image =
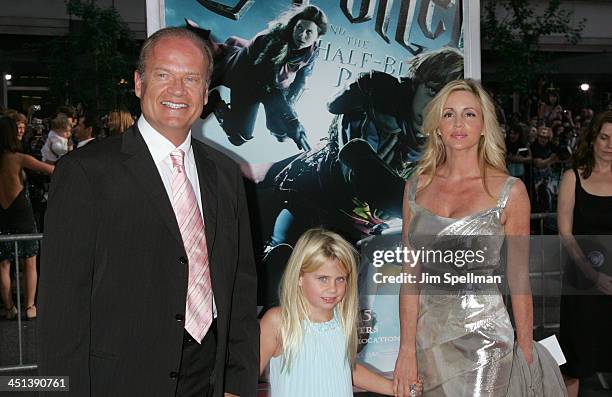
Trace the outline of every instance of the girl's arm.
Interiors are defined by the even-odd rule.
[[[418,309],[419,293],[417,285],[413,285],[403,284],[400,290],[399,305],[400,329],[400,347],[398,356],[396,360],[393,384],[394,390],[394,394],[401,396],[409,395],[410,384],[417,383],[418,379],[418,375],[416,357],[416,336]],[[408,196],[410,187],[410,182],[406,182],[405,188],[403,206],[403,221],[402,238],[404,245],[410,248],[408,239],[411,214]],[[419,280],[420,267],[416,264],[404,264],[403,271],[414,275]]]
[[[260,321],[260,374],[264,371],[272,357],[277,357],[280,353],[280,335],[281,313],[280,307],[276,307],[268,310]]]
[[[533,304],[530,286],[529,273],[529,246],[530,224],[530,204],[528,195],[524,184],[519,180],[513,185],[504,215],[506,220],[505,225],[505,233],[508,237],[507,242],[508,262],[506,271],[511,297],[518,343],[529,365],[532,360],[533,323]]]
[[[55,166],[40,161],[33,157],[29,155],[24,154],[20,154],[22,161],[22,167],[25,168],[36,171],[48,174],[52,174],[54,170]]]
[[[386,395],[394,395],[393,384],[392,380],[386,378],[370,370],[366,367],[360,364],[356,364],[352,374],[353,383],[355,387],[371,392]]]

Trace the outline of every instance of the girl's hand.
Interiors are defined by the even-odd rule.
[[[416,396],[421,394],[423,386],[418,377],[416,358],[416,354],[412,353],[404,352],[401,349],[397,358],[394,372],[393,387],[395,396],[402,397],[414,397],[414,391],[411,395],[411,385],[416,384]]]

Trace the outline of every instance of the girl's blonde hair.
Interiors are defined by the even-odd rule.
[[[346,358],[350,364],[354,362],[357,350],[357,322],[358,306],[357,283],[357,253],[353,246],[336,233],[323,229],[310,229],[299,238],[285,269],[280,284],[281,325],[280,332],[281,343],[283,354],[283,369],[288,371],[302,343],[303,337],[303,321],[308,319],[308,305],[299,286],[299,279],[302,274],[316,271],[326,262],[330,260],[337,260],[347,274],[345,295],[335,308],[346,339]]]
[[[484,188],[488,191],[485,181],[487,165],[505,174],[507,173],[505,160],[506,150],[504,138],[497,117],[494,103],[490,96],[477,81],[470,79],[450,81],[432,100],[426,107],[424,112],[423,133],[427,138],[424,149],[417,171],[417,175],[425,174],[427,178],[423,187],[430,184],[438,168],[446,162],[446,152],[441,137],[437,134],[438,128],[442,118],[444,107],[450,94],[457,91],[465,91],[471,93],[480,101],[483,117],[483,133],[478,144],[478,157]]]

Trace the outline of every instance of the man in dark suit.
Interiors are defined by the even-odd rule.
[[[190,128],[198,118],[206,101],[212,60],[209,49],[196,35],[182,28],[167,28],[156,32],[144,42],[135,79],[135,91],[141,102],[142,115],[135,126],[122,135],[113,136],[73,152],[57,166],[51,187],[42,256],[39,301],[38,341],[39,375],[69,375],[71,396],[255,396],[258,372],[259,333],[256,315],[256,280],[245,196],[239,168],[228,157],[192,138]]]
[[[89,112],[85,112],[79,119],[77,126],[75,127],[73,131],[76,136],[78,143],[76,148],[80,148],[95,141],[99,135],[101,131],[101,125],[100,121],[98,117],[95,113]]]

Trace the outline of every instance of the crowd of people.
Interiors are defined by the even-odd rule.
[[[578,149],[581,140],[594,116],[594,111],[589,108],[584,108],[574,113],[569,109],[565,109],[559,102],[559,96],[555,91],[551,91],[546,97],[540,101],[536,114],[528,120],[519,113],[515,113],[509,118],[504,126],[506,136],[507,164],[508,172],[513,176],[521,178],[528,188],[532,206],[532,212],[539,213],[551,213],[556,211],[559,188],[560,178],[564,171],[571,168],[571,159]]]
[[[283,395],[352,395],[352,385],[387,395],[460,395],[523,396],[522,387],[552,387],[547,377],[539,384],[514,380],[512,369],[519,355],[528,367],[536,359],[543,368],[547,355],[533,345],[533,304],[529,284],[530,207],[540,212],[558,212],[558,227],[564,245],[585,282],[600,292],[598,296],[562,299],[561,341],[569,363],[563,370],[571,396],[577,395],[580,378],[611,369],[609,341],[612,277],[593,267],[575,237],[584,234],[612,234],[612,111],[595,115],[587,108],[575,117],[558,104],[558,95],[552,94],[527,124],[514,115],[504,131],[497,119],[494,102],[478,82],[468,79],[448,82],[425,108],[422,128],[426,141],[417,169],[404,186],[402,243],[407,247],[435,247],[444,237],[456,239],[485,235],[496,241],[478,268],[464,269],[454,263],[404,263],[405,271],[429,274],[469,270],[490,276],[499,266],[502,245],[506,235],[509,253],[507,276],[511,292],[514,327],[499,289],[491,292],[469,282],[450,290],[428,283],[402,291],[399,301],[400,345],[392,381],[356,364],[358,303],[356,250],[338,234],[322,229],[311,229],[301,236],[284,270],[280,291],[280,306],[264,313],[258,334],[255,313],[255,273],[246,200],[238,166],[222,154],[191,137],[191,127],[203,110],[213,53],[195,33],[179,28],[167,28],[150,37],[143,47],[135,88],[144,115],[119,141],[102,137],[125,132],[135,121],[128,112],[112,112],[104,118],[65,105],[44,122],[7,109],[0,118],[0,234],[28,234],[42,230],[49,174],[55,173],[45,236],[38,347],[41,373],[69,373],[73,395],[94,391],[102,395],[164,392],[168,395],[189,395],[209,391],[213,396],[254,395],[256,377],[269,363],[271,391]],[[37,241],[19,244],[24,265],[26,319],[36,319]],[[0,245],[1,296],[7,320],[17,315],[11,291],[11,244]],[[591,338],[582,327],[589,321],[602,337]],[[95,146],[58,161],[63,156],[93,142]],[[117,165],[128,154],[127,170]]]
[[[50,177],[53,172],[55,163],[65,154],[107,136],[123,133],[135,122],[130,113],[124,110],[112,111],[102,119],[93,113],[76,109],[71,106],[60,106],[52,117],[41,119],[37,118],[33,112],[29,112],[29,116],[12,109],[3,110],[0,115],[0,235],[15,234],[29,234],[42,232]],[[38,240],[20,242],[18,252],[23,264],[25,291],[25,317],[28,321],[37,317],[37,309],[35,303],[38,277],[37,270]],[[14,245],[10,242],[0,242],[0,296],[5,310],[0,317],[13,320],[17,315],[17,308],[13,300],[11,263],[14,256]]]

